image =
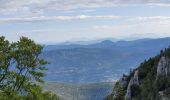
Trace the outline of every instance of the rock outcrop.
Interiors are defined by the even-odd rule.
[[[133,83],[137,85],[139,85],[139,74],[138,70],[136,71],[135,71]]]
[[[139,85],[139,79],[138,74],[138,70],[136,70],[134,75],[129,82],[126,93],[125,98],[125,100],[131,100],[131,86],[134,85]]]
[[[170,45],[169,48],[162,52],[161,53],[161,54],[147,60],[140,64],[140,66],[131,71],[129,75],[123,75],[123,77],[119,80],[115,86],[113,91],[111,95],[107,97],[107,99],[105,100],[170,100],[169,98],[170,96],[170,61]],[[162,56],[163,55],[165,56]]]
[[[157,69],[157,76],[159,76],[162,75],[160,76],[166,75],[167,77],[170,73],[170,59],[166,57],[163,56],[163,58],[162,56],[158,64]]]
[[[167,57],[163,57],[165,56],[161,57],[158,63],[157,68],[157,76],[161,76],[159,75],[163,76],[167,76],[170,75],[170,59]],[[128,84],[127,91],[126,90],[125,100],[131,100],[132,99],[132,95],[131,86],[134,85],[139,85],[137,86],[141,85],[139,83],[139,74],[138,70],[136,70],[133,77],[131,78]],[[121,82],[123,86],[123,82],[121,79],[120,84]]]
[[[127,84],[126,77],[122,77],[119,81],[119,83],[121,87],[122,88],[126,87]]]
[[[127,85],[127,81],[126,78],[128,77],[124,76],[118,81],[117,86],[117,88],[114,88],[113,94],[114,94],[112,98],[113,98],[113,100],[118,97],[120,90],[120,89],[124,89]]]

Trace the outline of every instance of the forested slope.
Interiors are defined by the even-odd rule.
[[[129,75],[123,75],[123,77],[118,81],[114,87],[112,94],[111,94],[104,99],[107,100],[170,100],[167,98],[170,98],[170,47],[166,49],[161,51],[159,55],[156,56],[151,58],[148,60],[141,63],[139,67],[131,71]]]

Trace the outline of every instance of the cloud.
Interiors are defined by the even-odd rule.
[[[18,14],[23,15],[23,14],[27,16],[30,15],[32,16],[36,15],[40,15],[49,10],[60,11],[68,10],[83,9],[93,8],[104,7],[111,7],[125,5],[141,4],[145,4],[159,6],[170,6],[170,1],[168,0],[0,0],[0,15],[7,15]]]
[[[26,17],[22,18],[0,18],[0,23],[18,23],[33,22],[37,22],[52,21],[64,21],[68,20],[66,21],[75,20],[79,20],[94,19],[101,19],[105,20],[118,19],[123,17],[119,16],[108,15],[98,16],[94,16],[82,15],[79,15],[75,16],[44,16],[34,17],[30,17],[24,18]]]
[[[146,22],[161,21],[167,21],[169,20],[170,22],[170,16],[140,16],[136,17],[128,16],[122,16],[106,15],[92,15],[94,16],[88,15],[77,15],[75,16],[45,16],[29,17],[18,17],[4,18],[0,18],[0,23],[21,23],[36,22],[54,21],[65,21],[80,20],[88,20],[86,19],[93,20],[110,20],[119,19],[123,19],[133,22]],[[107,26],[103,26],[103,28],[107,29]]]
[[[149,16],[147,17],[136,17],[128,19],[131,21],[159,21],[166,20],[170,20],[170,16]]]
[[[3,28],[2,27],[1,32],[0,35],[2,33],[11,40],[15,40],[19,39],[16,37],[21,36],[25,36],[30,38],[40,43],[53,42],[58,42],[71,41],[84,38],[93,40],[91,39],[109,38],[128,39],[146,38],[150,37],[151,38],[155,37],[154,38],[166,37],[170,36],[170,30],[169,28],[170,24],[170,20],[164,20],[165,18],[161,18],[160,16],[160,19],[164,19],[163,20],[155,21],[149,21],[151,18],[158,18],[153,16],[148,18],[146,17],[144,18],[145,20],[147,19],[148,21],[142,21],[143,19],[142,17],[138,23],[138,21],[134,23],[135,22],[130,23],[112,24],[103,23],[101,24],[95,23],[77,27],[67,28],[67,25],[65,25],[63,29],[62,27],[57,28],[47,27],[45,28],[41,27],[37,27],[32,29],[28,28],[29,29],[22,28],[22,26],[17,29],[9,28],[3,32]],[[13,34],[15,33],[21,33],[19,34]],[[87,17],[83,17],[81,18],[85,18]],[[22,19],[21,23],[23,21]]]
[[[105,33],[103,32],[107,33],[105,35],[115,36],[121,38],[135,38],[139,37],[137,38],[153,37],[165,37],[170,36],[170,30],[169,28],[170,24],[170,20],[163,20],[161,21],[152,21],[137,23],[133,23],[118,25],[96,25],[91,27],[91,30],[97,30],[99,34],[100,33]]]
[[[151,6],[155,6],[166,7],[170,7],[170,3],[169,2],[167,3],[148,3],[147,5]]]

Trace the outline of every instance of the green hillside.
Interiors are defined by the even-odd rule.
[[[123,77],[118,81],[116,83],[112,93],[104,99],[107,100],[169,100],[170,96],[170,46],[169,48],[161,51],[160,54],[148,60],[141,63],[139,67],[131,71],[129,75],[123,75]]]

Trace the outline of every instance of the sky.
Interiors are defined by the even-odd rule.
[[[126,40],[144,38],[153,38],[170,37],[170,0],[0,0],[0,36],[4,36],[11,41],[17,41],[21,36],[25,36],[30,38],[39,43],[58,43],[70,41],[84,41],[100,39],[107,38],[122,39]]]

